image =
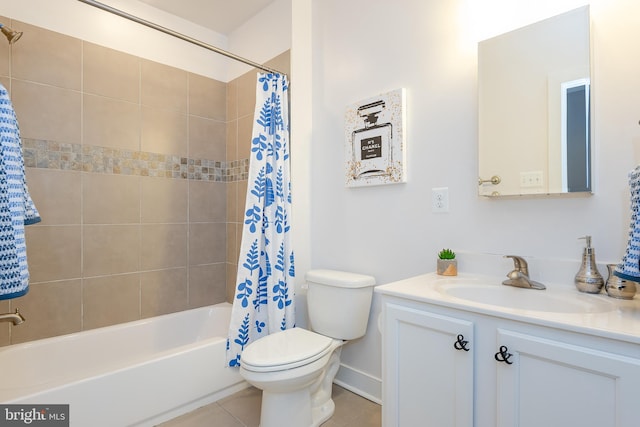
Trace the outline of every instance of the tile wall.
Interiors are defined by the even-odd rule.
[[[242,221],[255,86],[255,71],[228,82],[221,82],[0,16],[0,20],[25,34],[13,47],[0,40],[0,81],[10,92],[21,130],[29,190],[42,216],[42,223],[26,227],[28,258],[31,281],[30,292],[22,298],[0,302],[0,313],[19,308],[28,321],[18,326],[0,322],[0,346],[85,330],[221,302],[232,298]],[[272,60],[269,65],[288,71],[290,58],[287,52]]]

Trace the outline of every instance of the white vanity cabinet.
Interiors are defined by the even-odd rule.
[[[383,385],[383,426],[436,426],[459,427],[471,426],[473,422],[473,384],[474,328],[472,322],[423,310],[388,302],[384,305],[385,317],[383,332],[384,345],[383,358],[384,362]]]
[[[640,396],[640,345],[527,321],[522,316],[510,318],[383,295],[383,427],[390,427],[542,427],[635,427],[640,426],[640,413],[637,409]]]
[[[497,328],[496,341],[502,350],[497,356],[501,361],[497,368],[497,427],[577,426],[588,427],[631,427],[640,425],[640,417],[636,409],[640,395],[640,353],[636,353],[634,358],[598,348],[616,347],[615,343],[598,342],[595,338],[589,347],[587,342],[577,344],[569,337],[548,339],[546,331],[541,330],[530,333],[523,333],[511,330],[507,323],[504,328]]]

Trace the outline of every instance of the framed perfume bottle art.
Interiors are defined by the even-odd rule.
[[[345,115],[346,186],[353,187],[401,183],[406,181],[405,160],[405,89],[399,89],[370,98],[348,106]]]

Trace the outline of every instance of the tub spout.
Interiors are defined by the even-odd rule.
[[[8,313],[0,314],[0,322],[11,322],[14,324],[12,325],[17,325],[21,324],[26,320],[22,315],[16,307],[16,309],[14,313]]]

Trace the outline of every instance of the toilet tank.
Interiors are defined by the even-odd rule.
[[[310,270],[305,276],[308,287],[307,296],[307,305],[310,324],[310,329],[328,337],[345,340],[355,339],[363,336],[366,332],[375,280],[372,276],[333,270]]]

